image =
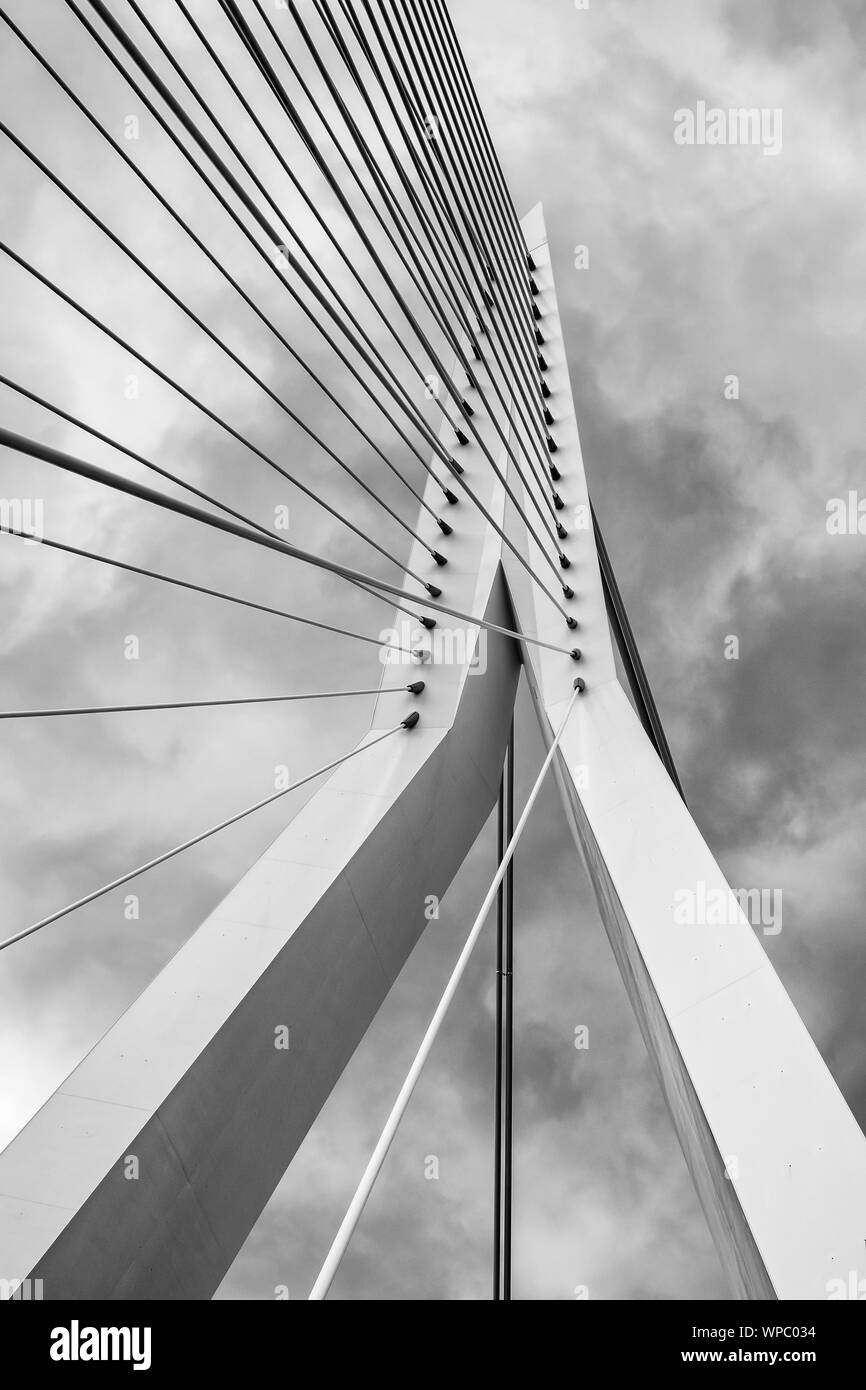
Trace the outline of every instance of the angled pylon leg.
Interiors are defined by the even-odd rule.
[[[243,879],[0,1157],[0,1247],[3,1278],[43,1278],[45,1298],[206,1298],[214,1291],[353,1052],[425,925],[425,899],[443,894],[495,801],[517,680],[519,655],[511,640],[482,633],[475,648],[439,621],[436,664],[407,670],[407,679],[427,679],[421,727],[370,750],[333,774]],[[543,736],[559,725],[579,670],[589,686],[563,737],[556,775],[623,979],[658,1074],[687,1163],[734,1293],[744,1298],[826,1298],[829,1282],[859,1268],[866,1221],[866,1142],[644,731],[619,681],[604,601],[541,208],[523,224],[535,265],[563,519],[580,631],[573,639],[559,613],[468,499],[452,511],[444,596],[453,606],[550,641],[558,652],[520,644]],[[475,444],[460,450],[468,481],[537,574],[549,574],[521,516]],[[732,926],[682,925],[675,915],[679,892],[701,890],[732,902]],[[518,498],[524,489],[476,399],[475,416]],[[392,703],[374,714],[371,737],[394,720]],[[584,654],[579,668],[561,651],[576,641]],[[415,547],[413,567],[431,563],[425,549]],[[287,1030],[289,1049],[275,1047],[275,1030]],[[137,1158],[137,1179],[127,1177],[128,1157]]]
[[[654,749],[617,678],[589,511],[586,485],[542,213],[539,207],[523,221],[544,311],[545,353],[554,416],[568,539],[587,689],[563,737],[558,778],[615,956],[659,1078],[697,1192],[735,1296],[756,1299],[826,1299],[833,1282],[862,1267],[866,1226],[866,1140]],[[549,742],[570,693],[570,682],[545,653],[527,645],[523,655],[543,734]],[[506,554],[504,564],[521,630],[545,635],[558,630],[555,617],[525,582],[523,570]],[[722,925],[681,923],[677,909],[687,892],[729,905]],[[515,514],[509,511],[510,534],[524,537]]]
[[[386,667],[387,684],[424,678],[427,687],[420,700],[381,699],[374,713],[369,740],[417,708],[423,717],[415,730],[399,733],[337,769],[158,976],[0,1156],[0,1274],[8,1279],[42,1278],[44,1298],[203,1299],[215,1291],[426,926],[425,904],[444,893],[495,804],[520,666],[517,645],[509,638],[439,621],[433,632],[402,633],[400,612],[393,619],[403,645],[433,647],[432,663]],[[448,569],[435,572],[429,553],[417,544],[410,560],[417,572],[434,571],[450,605],[505,627],[512,626],[497,534],[466,499],[449,511]],[[486,506],[502,520],[501,487],[476,446],[461,451],[467,475]],[[479,407],[475,419],[494,445],[495,438]],[[442,496],[431,480],[427,499],[438,508]]]

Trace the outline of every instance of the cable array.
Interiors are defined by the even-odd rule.
[[[120,494],[148,515],[177,518],[227,547],[238,541],[322,577],[322,603],[335,604],[347,589],[406,614],[423,630],[418,643],[397,641],[239,595],[58,538],[38,536],[43,548],[160,584],[361,644],[423,669],[428,679],[359,688],[0,710],[0,721],[77,718],[413,695],[421,708],[299,780],[257,801],[1,940],[2,952],[392,738],[416,729],[436,662],[424,638],[443,617],[575,663],[582,658],[570,635],[579,627],[555,419],[543,294],[445,0],[317,0],[303,11],[294,1],[216,0],[205,24],[180,0],[155,23],[139,0],[64,0],[71,26],[120,91],[135,96],[164,150],[161,174],[148,173],[32,38],[0,8],[0,19],[29,67],[96,139],[101,173],[133,182],[149,213],[164,219],[229,302],[253,318],[255,349],[234,347],[214,311],[195,308],[193,289],[134,249],[123,226],[121,200],[108,218],[38,149],[19,116],[0,125],[4,146],[121,265],[128,284],[215,356],[255,403],[245,427],[228,406],[214,407],[135,332],[122,332],[71,288],[65,265],[58,278],[15,245],[0,241],[0,253],[20,289],[65,309],[107,349],[133,359],[194,416],[197,430],[228,445],[237,482],[275,474],[347,543],[367,548],[392,578],[348,564],[343,553],[289,541],[192,478],[196,457],[172,468],[40,392],[17,372],[0,371],[0,387],[36,413],[26,434],[0,425],[0,449],[80,481],[94,498]],[[490,909],[498,896],[495,1297],[511,1298],[513,856],[584,683],[578,677],[571,701],[515,830],[513,727],[500,802],[497,873],[310,1297],[326,1296]],[[562,625],[561,641],[500,624],[455,602],[448,561],[479,516]],[[607,608],[645,726],[680,792],[680,785],[603,540],[594,519]],[[110,469],[38,437],[53,421],[112,451]],[[309,459],[341,478],[341,496],[329,498]],[[194,212],[183,212],[170,189],[178,172],[193,195]],[[114,467],[120,458],[155,477],[159,487],[139,482]],[[521,518],[523,537],[515,542],[505,509]],[[2,521],[0,533],[32,540],[22,528]],[[285,442],[288,425],[311,455]],[[274,417],[281,427],[275,444],[264,436]],[[186,37],[178,46],[164,16]],[[228,255],[218,233],[235,243]]]

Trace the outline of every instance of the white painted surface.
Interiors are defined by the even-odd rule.
[[[730,888],[646,736],[616,677],[598,567],[588,534],[565,544],[575,558],[582,670],[589,687],[562,739],[562,773],[605,924],[663,1086],[684,1152],[733,1289],[739,1296],[825,1299],[829,1282],[863,1266],[866,1232],[866,1140],[770,964],[765,950],[741,912],[731,926],[677,925],[674,914],[678,891],[704,885],[730,898]],[[553,413],[558,417],[556,462],[564,476],[557,489],[569,505],[586,498],[586,484],[540,207],[523,224],[543,295]],[[546,740],[561,718],[565,691],[556,667],[528,647],[524,655],[534,672],[537,704]],[[504,562],[520,623],[526,631],[557,631],[544,602],[530,592],[509,557]],[[574,790],[578,769],[586,789]]]

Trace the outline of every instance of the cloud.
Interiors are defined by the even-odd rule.
[[[453,14],[518,210],[544,200],[592,492],[696,820],[734,883],[782,888],[786,928],[766,947],[859,1118],[866,1116],[861,1030],[864,789],[858,737],[864,675],[857,634],[863,538],[826,536],[825,501],[862,485],[863,93],[857,62],[862,6],[679,0],[570,7],[501,0],[463,0]],[[542,795],[518,863],[516,1297],[568,1299],[584,1284],[593,1298],[723,1298],[728,1293],[552,786]],[[336,519],[3,259],[2,370],[265,525],[286,501],[298,543],[391,578],[400,570],[339,524],[346,515],[403,561],[409,541],[303,433],[16,155],[7,150],[2,235],[336,509]],[[3,724],[3,931],[10,932],[269,791],[276,761],[305,772],[357,739],[369,710],[362,702],[327,718],[315,707],[173,713]],[[375,649],[0,536],[4,708],[254,694],[343,685],[348,670],[372,686],[380,673]],[[487,1299],[491,1280],[492,933],[487,931],[333,1290],[341,1298]],[[141,880],[141,919],[126,922],[118,894],[58,923],[2,959],[0,1045],[16,1066],[0,1110],[0,1140],[9,1138],[192,931],[286,820],[280,806]],[[221,1298],[306,1297],[492,874],[493,840],[488,826],[327,1104],[222,1285]],[[416,502],[117,159],[10,38],[0,57],[3,116],[176,291],[414,527]],[[45,497],[47,532],[65,541],[376,636],[392,620],[385,605],[324,576],[3,452],[0,492]],[[132,154],[416,489],[424,470],[114,73],[65,8],[17,4],[12,14],[119,139],[127,114],[143,118]],[[387,322],[403,323],[387,294],[377,316],[250,129],[173,6],[147,6],[219,116],[287,207],[310,248],[390,355]],[[676,147],[674,110],[697,100],[784,108],[784,152]],[[1,388],[6,424],[144,481],[147,472]],[[242,79],[345,247],[357,248],[337,205],[247,66]],[[528,700],[518,706],[519,789],[525,797],[543,753]],[[225,57],[238,58],[226,27],[201,0],[191,7]],[[438,417],[407,362],[396,373],[432,425]],[[124,660],[126,635],[140,636],[141,660]],[[740,660],[724,660],[726,635],[740,636]],[[574,246],[589,246],[590,270],[574,269]],[[724,399],[727,375],[739,376],[740,400]],[[589,1027],[590,1049],[574,1049],[576,1026]],[[428,1155],[439,1158],[439,1180],[424,1177]]]

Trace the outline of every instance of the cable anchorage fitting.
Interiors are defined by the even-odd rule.
[[[437,524],[444,535],[448,536],[453,533],[453,528],[441,518],[437,518]]]
[[[426,686],[424,681],[419,681],[409,684],[406,688],[408,693],[415,695],[419,695],[425,690]]]
[[[574,681],[574,689],[582,695],[586,690],[586,682],[580,677]]]
[[[414,711],[402,721],[402,728],[409,730],[414,729],[420,721],[420,714],[418,711]]]

